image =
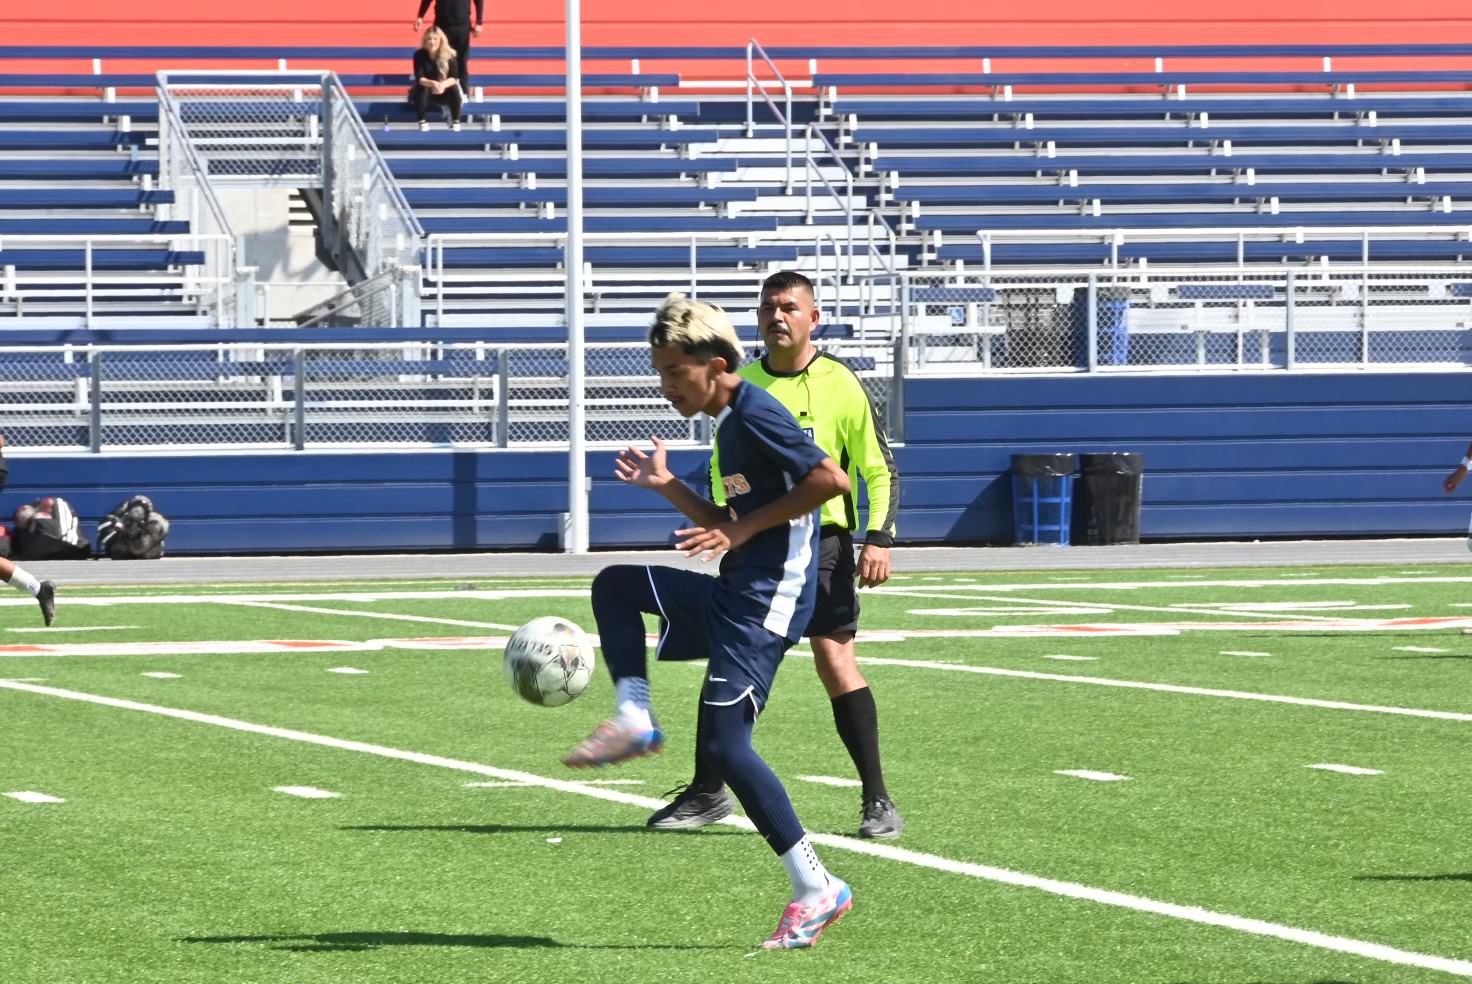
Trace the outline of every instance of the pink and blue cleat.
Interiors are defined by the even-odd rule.
[[[620,718],[615,717],[602,722],[593,733],[563,758],[563,764],[574,768],[597,767],[616,764],[634,758],[658,753],[662,746],[662,735],[657,725],[645,730]]]
[[[812,905],[805,906],[795,900],[786,907],[776,930],[762,945],[764,949],[796,949],[812,947],[827,928],[838,920],[852,908],[852,891],[847,883],[836,880],[831,892]]]

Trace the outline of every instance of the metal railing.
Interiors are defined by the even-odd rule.
[[[168,130],[179,145],[175,156],[191,161],[201,184],[222,183],[237,187],[321,188],[323,204],[320,214],[322,240],[352,281],[392,278],[417,285],[417,278],[405,278],[401,272],[418,266],[424,233],[339,78],[331,71],[159,72],[159,103],[170,107]],[[364,319],[371,323],[396,326],[405,312],[417,312],[417,304],[399,298],[397,303],[371,307],[387,295],[374,292]],[[210,81],[228,74],[230,81]]]
[[[0,429],[17,448],[54,451],[360,448],[507,447],[562,447],[569,438],[569,354],[566,344],[505,344],[435,340],[369,341],[324,329],[330,340],[319,342],[38,346],[0,345]],[[708,430],[698,421],[681,418],[661,395],[644,341],[587,345],[585,407],[589,444],[614,447],[657,436],[687,446],[708,441]]]
[[[904,338],[902,362],[909,373],[984,374],[995,372],[1153,372],[1343,370],[1414,368],[1462,369],[1472,364],[1472,278],[1457,277],[1455,269],[1368,265],[1234,271],[1219,266],[1098,272],[998,270],[959,274],[922,270],[903,272],[902,305],[908,332],[893,318],[892,335]]]
[[[785,148],[785,187],[789,195],[793,189],[793,114],[792,110],[793,94],[792,87],[759,43],[754,38],[749,40],[746,49],[746,134],[748,138],[755,136],[754,107],[754,94],[759,93],[773,114],[784,128]],[[755,74],[754,55],[759,55],[761,59],[770,69],[783,92],[784,108],[779,109]]]

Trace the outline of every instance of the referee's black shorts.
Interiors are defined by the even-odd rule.
[[[833,635],[857,631],[860,608],[857,589],[855,551],[851,532],[836,525],[824,525],[821,531],[819,549],[817,594],[814,613],[804,635],[809,637]]]

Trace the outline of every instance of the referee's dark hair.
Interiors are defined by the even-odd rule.
[[[784,270],[775,273],[766,278],[762,284],[761,291],[762,295],[784,292],[800,287],[805,288],[810,298],[816,299],[816,292],[813,284],[807,276],[797,272]]]

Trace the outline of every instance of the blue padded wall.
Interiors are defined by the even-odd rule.
[[[1441,493],[1440,481],[1460,457],[1472,432],[1467,375],[1455,373],[1275,374],[1184,376],[1122,375],[911,380],[906,384],[908,445],[900,459],[905,478],[901,533],[905,539],[1005,542],[1011,518],[1007,473],[1012,453],[1134,451],[1145,454],[1145,472],[1141,532],[1145,538],[1447,534],[1466,530],[1469,505]]]
[[[1279,374],[1198,376],[1130,375],[910,379],[906,384],[908,445],[895,449],[902,477],[900,537],[903,542],[1006,543],[1011,537],[1009,466],[1013,452],[1139,451],[1146,457],[1141,535],[1159,539],[1460,533],[1467,528],[1468,501],[1442,495],[1439,482],[1461,455],[1472,432],[1472,388],[1460,373]],[[11,454],[10,485],[0,496],[2,514],[41,494],[68,496],[90,529],[105,512],[130,493],[146,492],[173,521],[172,553],[246,553],[508,549],[556,549],[559,512],[566,510],[566,453],[553,451],[443,451],[399,453],[288,452],[186,456],[80,455],[41,458]],[[683,520],[657,496],[614,481],[610,451],[589,453],[587,471],[594,479],[590,538],[595,547],[665,546]],[[674,469],[689,480],[702,477],[704,454],[684,450],[671,454]]]

